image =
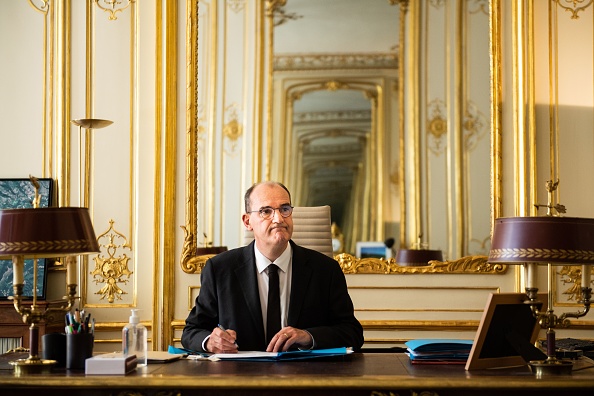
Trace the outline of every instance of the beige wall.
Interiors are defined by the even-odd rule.
[[[194,2],[135,1],[117,13],[114,21],[92,1],[51,1],[48,13],[25,2],[0,2],[0,70],[0,115],[3,121],[0,134],[4,154],[0,159],[0,177],[25,177],[30,174],[58,179],[61,204],[79,205],[79,130],[68,122],[75,118],[98,117],[113,120],[115,124],[88,135],[88,150],[83,150],[83,158],[89,158],[89,183],[82,195],[89,203],[97,236],[109,231],[111,219],[119,248],[116,257],[133,273],[116,284],[125,292],[110,303],[99,291],[104,284],[94,282],[92,260],[82,267],[80,291],[83,305],[97,317],[99,350],[118,349],[119,333],[132,307],[141,309],[141,319],[150,327],[154,348],[164,349],[180,335],[181,326],[199,288],[199,276],[183,270],[184,233],[180,226],[188,224],[188,151],[197,151],[198,186],[196,204],[197,236],[204,232],[217,244],[238,245],[241,237],[240,219],[242,191],[261,176],[264,140],[265,108],[260,106],[266,94],[258,51],[260,29],[265,23],[254,2],[201,1],[198,52],[202,68],[189,67],[186,58],[186,14]],[[560,200],[574,216],[592,216],[591,196],[592,145],[592,6],[583,11],[576,21],[560,10],[553,16],[559,23],[552,55],[555,70],[548,70],[547,18],[536,17],[535,47],[525,46],[519,51],[524,57],[534,53],[535,61],[516,70],[511,36],[515,13],[507,2],[500,2],[502,12],[500,118],[496,133],[501,134],[501,215],[516,215],[533,203],[545,200],[543,181],[548,177],[549,151],[547,140],[551,129],[559,132],[559,164],[555,165],[562,181]],[[505,274],[347,274],[358,318],[364,322],[367,344],[394,344],[410,338],[438,336],[472,338],[489,292],[520,290],[522,278],[513,267]],[[191,119],[187,119],[188,92],[187,69],[198,75],[197,104],[198,146],[187,147]],[[539,156],[522,169],[515,148],[532,127],[536,137],[527,146]],[[575,301],[568,301],[561,275],[556,277],[556,310],[576,310]],[[57,299],[62,295],[63,270],[52,270],[50,296]],[[223,130],[235,117],[243,127],[243,134],[233,140]],[[471,93],[483,104],[489,93],[483,76],[476,76],[483,84],[479,93]],[[433,93],[448,96],[443,80],[439,89],[426,90],[425,107]],[[594,323],[588,316],[573,327],[586,333]],[[534,99],[526,109],[515,98],[519,91]],[[551,97],[559,120],[549,124]],[[546,272],[541,269],[539,284],[546,288]],[[535,15],[546,13],[546,7],[538,6]],[[579,49],[572,46],[576,36],[581,38]],[[576,63],[566,59],[577,54],[582,55]],[[454,10],[458,2],[451,1],[447,12]],[[242,38],[238,48],[229,42]],[[528,81],[534,81],[534,90],[529,89]],[[436,79],[430,67],[426,73]],[[518,113],[528,117],[518,121]]]

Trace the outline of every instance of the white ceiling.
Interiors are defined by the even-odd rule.
[[[388,0],[288,0],[284,8],[287,15],[296,14],[297,19],[289,20],[275,28],[274,37],[274,54],[305,53],[354,53],[395,52],[399,37],[398,21],[399,17],[399,6],[389,4]]]

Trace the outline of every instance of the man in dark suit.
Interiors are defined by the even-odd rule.
[[[242,217],[243,225],[254,233],[254,241],[247,246],[221,253],[207,261],[201,275],[201,288],[194,307],[187,318],[181,341],[184,347],[192,350],[219,353],[231,353],[239,350],[274,351],[286,351],[290,349],[317,349],[337,347],[352,347],[359,350],[363,343],[363,329],[354,315],[354,308],[347,289],[346,280],[337,262],[324,254],[299,246],[290,240],[293,230],[292,210],[290,194],[285,186],[276,182],[264,182],[253,185],[245,194],[245,213]],[[269,302],[268,290],[276,290],[275,283],[279,283],[276,300],[280,302],[280,308],[273,309],[279,303]],[[278,276],[269,274],[269,264],[274,271]]]

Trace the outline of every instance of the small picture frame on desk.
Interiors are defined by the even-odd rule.
[[[534,345],[538,337],[541,328],[537,320],[532,313],[530,305],[526,304],[527,297],[526,293],[491,293],[489,297],[474,340],[465,368],[469,370],[522,366],[527,364],[526,356],[540,354],[546,359],[546,354],[539,351]],[[539,311],[547,311],[547,293],[538,293]]]
[[[33,208],[33,202],[35,195],[35,189],[29,178],[2,178],[0,181],[0,210],[7,209]],[[13,294],[13,273],[12,260],[0,260],[0,301],[9,299]],[[52,207],[54,199],[54,181],[50,178],[38,178],[40,200],[39,207]],[[37,298],[41,300],[45,299],[46,293],[48,260],[44,259],[37,259]],[[26,259],[24,265],[24,283],[23,298],[28,299],[33,299],[33,286],[34,260]]]

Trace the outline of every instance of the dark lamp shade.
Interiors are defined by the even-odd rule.
[[[196,254],[197,256],[206,255],[215,255],[226,251],[229,249],[225,246],[216,246],[212,247],[204,247],[196,248]]]
[[[519,217],[499,218],[495,220],[490,252],[488,261],[492,263],[522,264],[527,262],[536,263],[561,265],[566,264],[580,265],[585,264],[594,264],[594,219],[545,216],[539,217]]]
[[[12,256],[19,255],[25,258],[50,258],[99,252],[99,248],[87,208],[64,207],[58,208],[36,208],[0,210],[0,258],[7,259]]]
[[[429,261],[435,260],[439,261],[443,261],[443,255],[441,250],[417,249],[399,249],[396,255],[395,261],[398,265],[403,266],[425,266],[429,265]]]

